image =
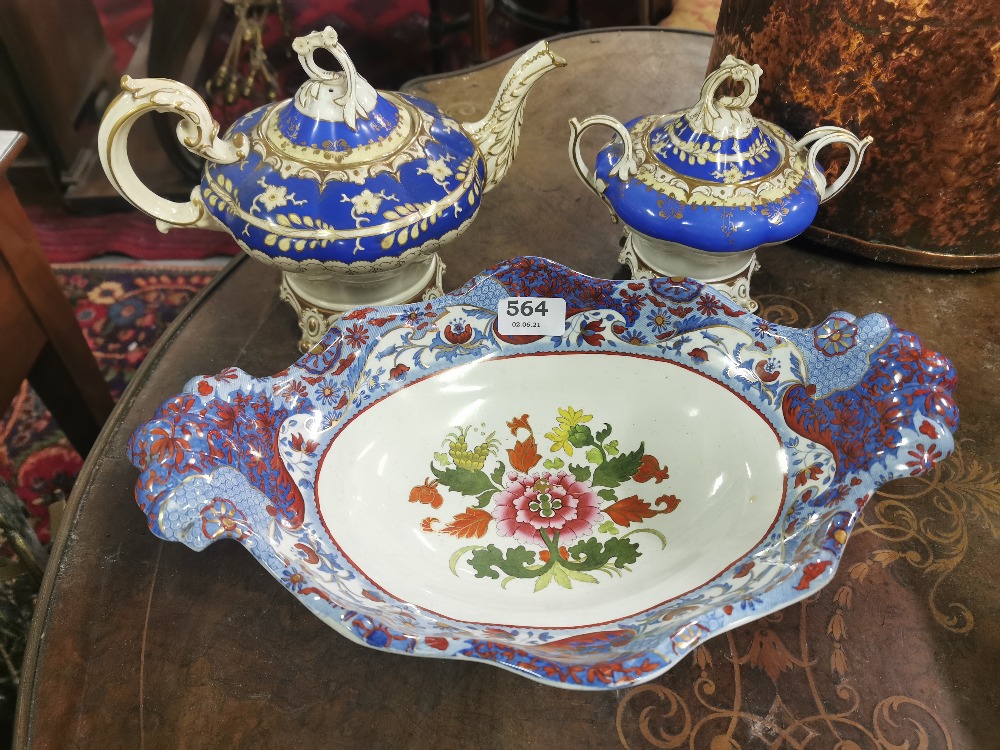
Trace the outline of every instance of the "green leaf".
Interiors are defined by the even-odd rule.
[[[601,533],[608,534],[617,535],[618,531],[618,527],[613,521],[609,520],[606,521],[598,527],[598,532]]]
[[[590,479],[591,473],[590,467],[584,466],[580,466],[569,464],[569,471],[573,474],[577,481],[586,481]]]
[[[504,474],[506,469],[503,463],[500,463],[492,473],[491,478],[494,483],[499,486],[503,486]]]
[[[456,467],[440,470],[431,463],[431,470],[441,483],[453,490],[467,496],[478,496],[487,491],[495,491],[495,487],[488,476],[482,471],[472,471],[464,468]]]
[[[590,449],[586,452],[585,456],[587,460],[594,464],[600,464],[605,460],[601,452],[598,448],[595,447]]]
[[[570,579],[588,583],[599,583],[598,579],[587,573],[580,572],[570,569],[564,568],[566,574]]]
[[[613,440],[608,443],[605,447],[605,451],[608,455],[612,456],[616,455],[620,452],[619,449],[617,440]]]
[[[644,454],[644,443],[641,443],[638,449],[630,453],[620,455],[610,459],[595,469],[592,483],[597,486],[616,487],[633,476],[637,472],[641,465],[642,458]]]
[[[449,454],[444,452],[440,453],[436,452],[432,454],[436,461],[443,466],[448,466],[451,462]]]
[[[458,575],[457,566],[460,559],[467,553],[473,550],[484,549],[481,545],[469,545],[461,548],[452,554],[449,562],[449,566],[452,573],[457,576]]]
[[[523,546],[518,546],[507,550],[506,554],[495,545],[491,544],[483,548],[475,549],[469,559],[469,563],[476,572],[476,577],[498,579],[500,572],[515,578],[532,578],[538,576],[542,568],[530,568],[536,557],[534,552],[528,550]]]
[[[667,545],[666,537],[658,530],[651,528],[637,528],[627,533],[622,536],[623,539],[639,533],[651,534],[659,540],[661,544],[661,549],[665,549]]]
[[[598,496],[606,501],[611,502],[617,502],[618,500],[616,493],[610,489],[602,489],[597,492]]]
[[[621,568],[636,562],[640,554],[637,544],[623,538],[611,537],[602,545],[598,539],[592,537],[575,544],[567,550],[570,557],[569,561],[562,564],[569,569],[576,571],[597,570],[611,563],[614,567]]]
[[[603,443],[606,438],[609,437],[612,431],[612,427],[606,423],[603,429],[596,433],[595,438],[598,443]]]
[[[547,459],[543,462],[543,466],[551,470],[557,470],[563,467],[564,463],[561,458],[557,457],[553,459]]]
[[[547,587],[552,580],[553,574],[553,569],[549,567],[537,580],[534,587],[534,592],[540,591]]]
[[[478,501],[475,507],[480,508],[485,508],[490,502],[497,491],[494,487],[476,496]]]
[[[635,563],[641,554],[638,550],[638,545],[631,541],[619,538],[612,538],[607,540],[604,546],[604,551],[608,556],[608,560],[613,563],[616,567],[621,568],[627,565]]]
[[[553,578],[558,585],[566,589],[572,589],[572,583],[570,577],[567,573],[567,570],[557,564],[552,569]]]

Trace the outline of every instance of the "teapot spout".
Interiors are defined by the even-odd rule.
[[[520,57],[507,74],[487,115],[479,121],[461,125],[475,143],[485,161],[485,181],[483,191],[487,192],[499,183],[507,172],[517,150],[524,105],[528,92],[537,80],[549,71],[566,65],[566,61],[551,50],[546,41],[542,41],[531,48]]]

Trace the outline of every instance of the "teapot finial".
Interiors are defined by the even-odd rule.
[[[357,130],[357,117],[366,119],[377,103],[378,95],[374,88],[358,73],[352,61],[341,44],[335,29],[329,26],[324,29],[296,38],[291,46],[299,56],[300,63],[310,79],[296,91],[295,105],[301,112],[316,119],[344,123],[353,130]],[[330,71],[319,66],[314,59],[314,52],[319,49],[327,49],[342,67],[343,71]]]
[[[710,134],[717,139],[737,138],[747,138],[756,126],[748,108],[755,101],[759,88],[759,81],[763,71],[759,64],[752,65],[729,54],[720,66],[707,77],[701,89],[700,101],[687,113],[688,122],[694,130]],[[744,83],[743,89],[738,96],[716,96],[717,89],[728,80]]]

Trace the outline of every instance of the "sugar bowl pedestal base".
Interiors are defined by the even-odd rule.
[[[709,252],[670,242],[657,240],[627,229],[624,244],[618,260],[630,269],[632,278],[637,280],[660,277],[685,276],[710,285],[726,294],[741,306],[751,312],[755,312],[759,306],[750,296],[750,281],[752,274],[761,267],[756,258],[756,249],[729,253]]]
[[[307,352],[319,342],[330,328],[347,311],[357,307],[400,304],[439,297],[443,294],[442,282],[445,266],[436,253],[420,261],[392,270],[353,275],[340,274],[329,271],[283,272],[279,296],[295,310],[301,332],[299,347],[302,352]]]

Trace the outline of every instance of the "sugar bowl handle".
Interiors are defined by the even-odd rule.
[[[616,176],[625,181],[636,174],[638,170],[636,156],[630,134],[623,124],[613,117],[602,115],[594,115],[579,122],[575,117],[569,120],[571,132],[569,143],[569,155],[571,163],[580,178],[607,206],[614,222],[618,222],[619,218],[605,194],[607,184],[590,171],[581,154],[580,141],[585,130],[591,126],[603,125],[615,131],[622,140],[624,147],[623,154],[611,168],[610,174]]]
[[[806,159],[808,172],[820,193],[820,203],[827,201],[841,191],[857,172],[866,149],[873,141],[871,135],[861,140],[844,128],[829,126],[821,126],[812,130],[795,144],[796,151],[809,147]],[[828,185],[823,171],[819,168],[817,158],[820,150],[837,142],[848,147],[849,153],[849,161],[844,171],[832,184]]]
[[[125,75],[121,81],[122,91],[110,104],[101,122],[98,137],[98,149],[102,165],[112,184],[132,205],[155,218],[161,231],[174,227],[196,227],[223,231],[224,227],[205,209],[198,186],[193,190],[190,200],[184,203],[171,201],[155,194],[137,177],[129,160],[127,148],[128,135],[135,121],[144,114],[154,111],[176,114],[181,117],[176,130],[179,142],[195,154],[219,163],[230,164],[246,157],[247,151],[245,136],[237,134],[231,142],[218,137],[219,125],[213,118],[205,102],[189,86],[167,79],[133,79]]]

